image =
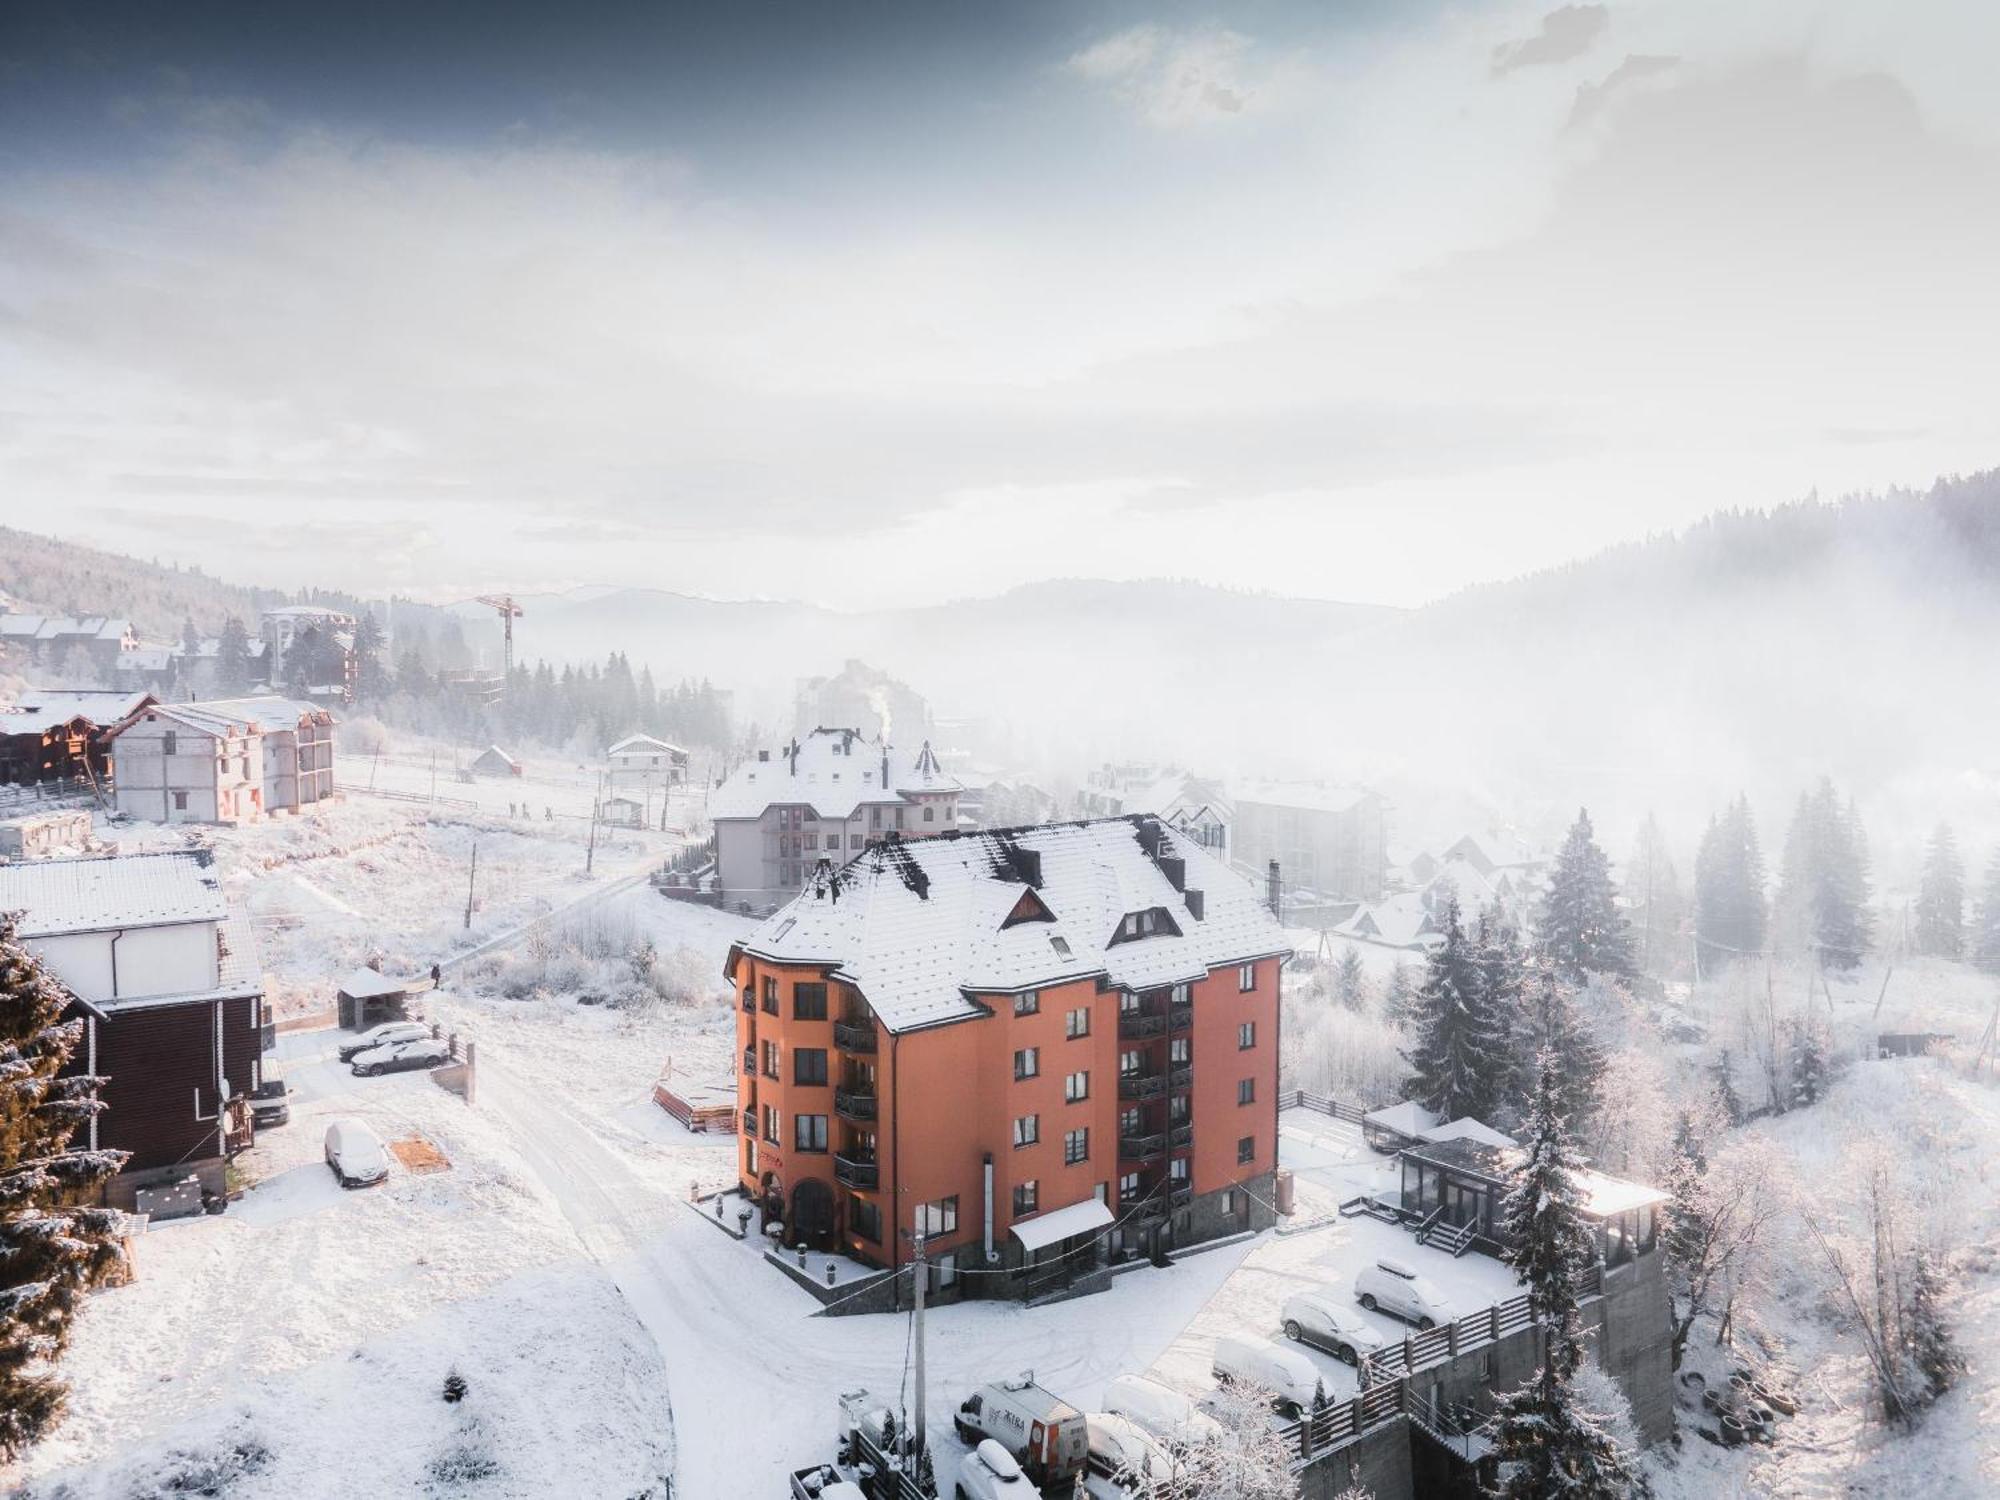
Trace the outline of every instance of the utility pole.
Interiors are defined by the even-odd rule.
[[[928,1275],[925,1254],[925,1237],[919,1228],[913,1235],[914,1315],[913,1339],[914,1347],[914,1382],[915,1386],[912,1459],[913,1465],[920,1465],[927,1441],[925,1391],[925,1303]]]
[[[594,855],[595,837],[602,797],[602,775],[600,771],[591,812],[587,850],[586,873],[591,873],[594,865]]]
[[[476,879],[477,859],[477,844],[475,840],[472,846],[468,883],[468,892],[464,918],[464,928],[469,931],[474,907],[474,891]]]

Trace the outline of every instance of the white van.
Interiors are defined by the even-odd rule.
[[[1272,1393],[1274,1405],[1294,1416],[1309,1409],[1323,1386],[1322,1374],[1312,1361],[1296,1350],[1284,1348],[1267,1339],[1251,1335],[1226,1335],[1217,1341],[1213,1359],[1213,1372],[1218,1381],[1252,1386]]]
[[[1115,1378],[1106,1385],[1103,1402],[1106,1412],[1129,1419],[1166,1444],[1183,1447],[1222,1438],[1225,1430],[1211,1417],[1200,1410],[1190,1398],[1167,1386],[1143,1376],[1129,1375]]]
[[[1357,1273],[1354,1288],[1356,1299],[1365,1309],[1385,1311],[1402,1318],[1424,1331],[1454,1320],[1458,1315],[1454,1305],[1435,1284],[1401,1262],[1385,1259]]]

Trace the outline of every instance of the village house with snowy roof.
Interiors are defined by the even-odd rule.
[[[85,1127],[89,1147],[130,1152],[126,1169],[105,1190],[110,1205],[145,1212],[195,1211],[201,1192],[172,1187],[192,1178],[211,1195],[225,1192],[224,1161],[253,1139],[248,1097],[261,1080],[263,1037],[262,978],[249,922],[229,909],[209,850],[174,850],[117,856],[0,863],[0,911],[19,910],[18,936],[75,998],[70,1014],[84,1021],[84,1037],[65,1071],[103,1075],[103,1112]]]
[[[1110,1262],[1270,1224],[1277,1153],[1279,968],[1291,950],[1254,889],[1184,834],[1145,814],[1126,817],[872,843],[842,870],[823,860],[806,890],[731,949],[726,970],[738,994],[739,1181],[782,1224],[786,1243],[807,1242],[883,1269],[906,1264],[917,1232],[946,1294],[1028,1297],[1101,1285]]]
[[[126,815],[155,822],[244,823],[270,813],[300,811],[334,796],[333,715],[321,705],[270,696],[178,704],[149,702],[107,731],[118,810]]]
[[[848,728],[819,727],[780,746],[759,749],[710,794],[707,813],[715,829],[717,880],[726,907],[763,911],[795,895],[823,857],[837,865],[862,850],[868,841],[893,833],[912,840],[953,830],[963,785],[942,766],[927,740],[912,754]]]

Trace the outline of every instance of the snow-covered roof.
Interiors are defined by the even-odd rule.
[[[1642,1184],[1609,1176],[1586,1169],[1574,1173],[1575,1179],[1586,1195],[1586,1211],[1595,1216],[1606,1217],[1648,1205],[1666,1201],[1669,1195],[1661,1190]]]
[[[1284,935],[1251,886],[1194,842],[1153,818],[1130,815],[1090,821],[972,832],[874,844],[829,878],[816,881],[743,940],[740,950],[775,962],[826,965],[835,977],[858,988],[887,1029],[898,1032],[986,1014],[973,993],[1007,993],[1101,975],[1113,986],[1136,990],[1203,978],[1211,968],[1291,952]],[[1178,929],[1122,942],[1112,941],[1124,916],[1163,908]],[[1007,921],[1029,891],[1054,919]],[[1156,836],[1162,857],[1184,862],[1180,888],[1140,841]],[[1183,892],[1200,891],[1198,917]]]
[[[9,614],[0,618],[0,637],[49,641],[72,638],[120,642],[131,630],[130,621],[122,618],[91,616],[82,617]]]
[[[363,966],[352,971],[341,981],[339,993],[353,999],[367,999],[404,994],[421,981],[414,978],[398,978],[386,975],[377,970]]]
[[[261,611],[261,618],[295,618],[311,620],[352,620],[356,617],[349,612],[328,606],[301,604],[269,608]]]
[[[511,767],[517,767],[520,763],[512,756],[496,745],[490,745],[475,758],[475,764],[486,760],[490,757],[496,757],[502,762]]]
[[[151,695],[141,690],[61,690],[24,687],[10,706],[0,707],[0,734],[39,733],[82,717],[99,726],[112,724],[151,701]]]
[[[331,713],[323,706],[272,695],[245,698],[156,705],[151,711],[206,734],[219,735],[255,730],[261,733],[296,731],[308,717],[321,725],[335,722]]]
[[[165,672],[178,654],[174,648],[165,646],[142,646],[121,652],[113,665],[115,671],[122,673],[133,672]]]
[[[20,936],[28,938],[204,921],[221,921],[229,914],[209,850],[170,850],[108,857],[85,857],[0,865],[0,910],[21,910]]]
[[[806,805],[820,818],[848,818],[860,806],[900,803],[921,794],[962,791],[961,782],[944,770],[926,740],[915,753],[900,751],[850,729],[821,727],[782,746],[763,749],[735,771],[710,796],[707,812],[711,821],[758,818],[775,805]]]
[[[1103,1228],[1114,1222],[1114,1216],[1107,1204],[1094,1198],[1089,1199],[1015,1222],[1009,1232],[1028,1251],[1038,1250],[1072,1236]]]
[[[1333,928],[1334,934],[1400,948],[1420,948],[1437,933],[1435,921],[1419,893],[1404,892],[1362,907],[1350,917]]]
[[[1415,1101],[1405,1102],[1373,1111],[1364,1116],[1364,1123],[1408,1137],[1415,1138],[1439,1124],[1439,1117]]]
[[[1345,813],[1378,795],[1366,787],[1303,781],[1263,780],[1231,784],[1230,799],[1235,805],[1250,803],[1318,812]]]
[[[1435,1143],[1462,1139],[1497,1148],[1510,1148],[1518,1144],[1514,1139],[1470,1116],[1465,1116],[1447,1123],[1437,1124],[1418,1132],[1422,1139]]]
[[[607,753],[610,757],[633,753],[664,753],[684,755],[688,754],[684,748],[646,734],[634,734],[626,737],[610,747]]]

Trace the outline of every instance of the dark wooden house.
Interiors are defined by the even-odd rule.
[[[116,857],[63,859],[0,866],[0,909],[20,910],[19,935],[73,994],[86,1034],[70,1068],[105,1075],[104,1110],[90,1126],[90,1143],[131,1153],[125,1170],[107,1189],[108,1202],[131,1209],[142,1191],[194,1178],[204,1191],[221,1194],[227,1158],[252,1142],[248,1096],[260,1080],[264,1030],[261,976],[247,922],[230,915],[208,850],[176,850]]]

